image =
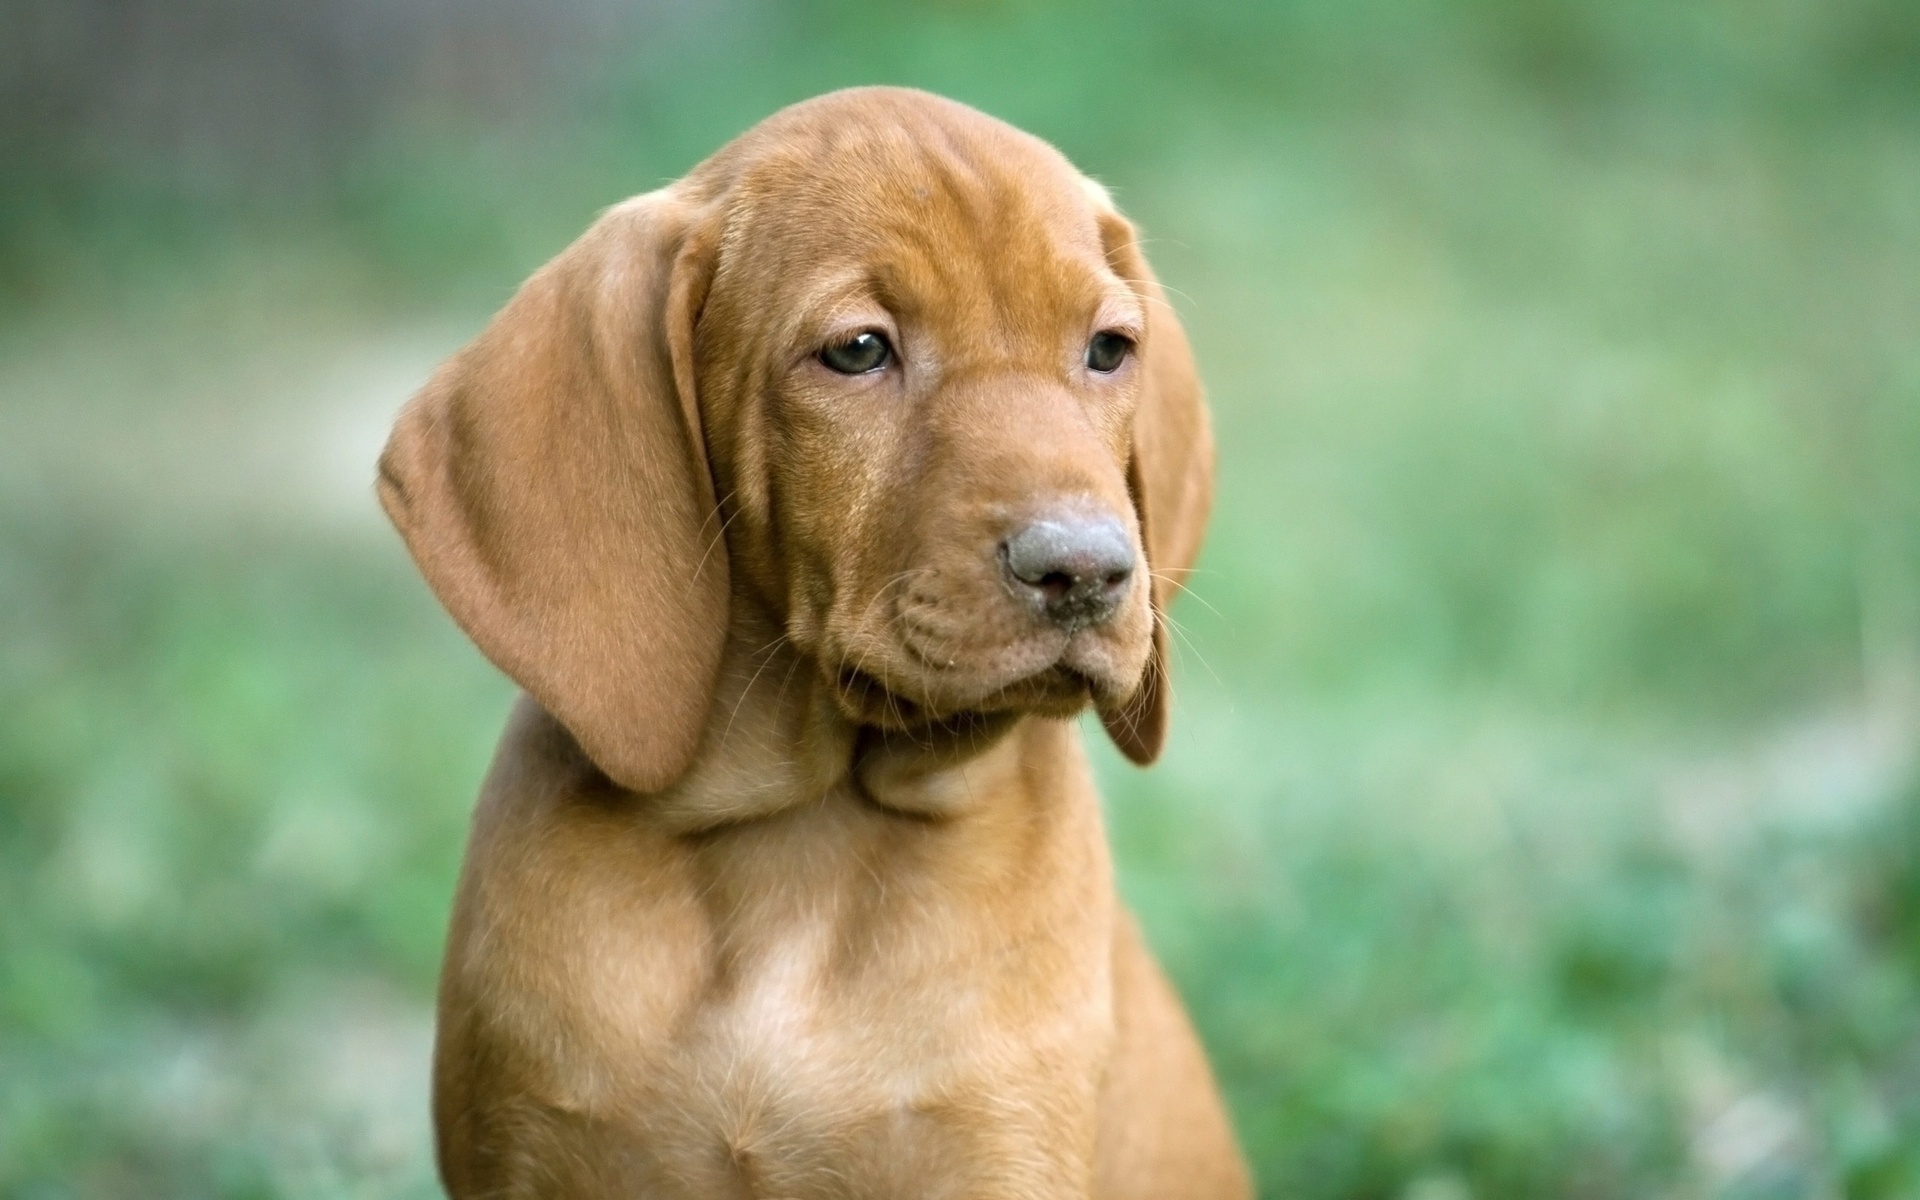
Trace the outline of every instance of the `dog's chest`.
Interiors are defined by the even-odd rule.
[[[1010,935],[1001,916],[937,889],[867,897],[868,904],[822,902],[831,889],[808,885],[784,896],[778,887],[753,890],[748,918],[718,926],[708,981],[637,1071],[648,1078],[627,1123],[640,1134],[634,1147],[685,1194],[790,1197],[1042,1195],[1070,1186],[1085,1157],[1069,1130],[1092,1127],[1092,1086],[1111,1031],[1102,915],[1077,902]],[[1033,905],[1053,903],[1054,892],[1028,896]]]
[[[957,967],[920,977],[847,966],[845,928],[800,922],[758,953],[734,964],[735,978],[699,1012],[676,1051],[678,1087],[661,1099],[698,1126],[688,1130],[686,1168],[712,1167],[716,1186],[731,1178],[757,1196],[928,1195],[929,1180],[949,1181],[956,1195],[978,1193],[964,1185],[985,1161],[1018,1166],[1016,1173],[1050,1175],[1059,1169],[1033,1120],[1038,1108],[1058,1108],[1092,1067],[1096,1004],[1073,1005],[1078,1011],[1043,1011],[1043,1003],[1008,1008],[989,981],[971,979]]]
[[[700,1015],[684,1053],[713,1078],[701,1091],[718,1133],[740,1149],[799,1151],[810,1135],[865,1125],[914,1111],[933,1094],[959,1087],[978,1068],[967,1061],[984,1033],[962,1004],[896,979],[875,990],[836,976],[832,952],[837,932],[822,923],[803,923],[735,967],[737,978]]]
[[[1096,1085],[1112,1040],[1113,893],[1093,795],[1079,778],[1029,791],[1023,771],[981,772],[971,780],[982,807],[970,817],[942,820],[903,816],[851,795],[695,838],[569,819],[530,851],[513,845],[529,874],[516,890],[470,892],[471,915],[456,926],[460,963],[454,987],[481,978],[490,986],[467,1001],[475,1019],[443,1035],[443,1060],[523,1063],[535,1117],[509,1140],[530,1152],[548,1140],[610,1182],[567,1194],[766,1198],[1027,1197],[1082,1194],[1092,1152]]]

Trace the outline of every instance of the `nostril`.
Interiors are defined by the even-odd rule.
[[[1135,567],[1132,538],[1120,520],[1108,514],[1090,515],[1068,512],[1035,520],[1004,540],[999,551],[1009,581],[1034,598],[1052,621],[1074,628],[1102,621],[1116,609]]]
[[[1045,573],[1036,584],[1046,595],[1050,602],[1064,598],[1074,587],[1078,581],[1073,575],[1060,571]]]

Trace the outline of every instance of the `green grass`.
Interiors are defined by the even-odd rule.
[[[42,529],[7,537],[3,593],[10,615],[0,753],[3,965],[0,972],[0,1189],[11,1195],[307,1194],[288,1173],[308,1159],[330,1160],[324,1119],[369,1116],[391,1102],[370,1094],[329,1115],[325,1096],[283,1090],[288,1057],[303,1074],[325,1067],[338,1045],[281,1045],[288,1027],[340,1025],[339,1009],[405,1017],[400,1035],[375,1024],[372,1037],[403,1037],[431,989],[469,804],[508,694],[392,562],[310,546],[103,543],[83,529]],[[404,1155],[417,1176],[426,1147],[415,1138]],[[365,1150],[366,1138],[339,1136],[333,1149]],[[407,1094],[424,1099],[423,1079],[404,1081]]]
[[[1226,709],[1213,697],[1186,707],[1193,740],[1158,776],[1108,776],[1126,885],[1192,1002],[1271,1195],[1397,1196],[1419,1179],[1452,1181],[1479,1196],[1820,1195],[1906,1196],[1919,1184],[1920,1105],[1916,1105],[1915,797],[1883,810],[1834,779],[1813,788],[1797,777],[1866,751],[1845,728],[1778,733],[1779,747],[1561,723],[1499,706]],[[1742,1097],[1778,1125],[1777,1138],[1714,1124]],[[1716,1136],[1731,1147],[1718,1167],[1706,1143]]]
[[[597,63],[523,130],[402,112],[299,198],[32,159],[0,189],[0,1073],[0,1195],[427,1196],[424,1059],[432,981],[468,807],[511,693],[443,617],[373,513],[365,486],[382,414],[599,205],[668,177],[779,103],[849,81],[913,82],[960,96],[1058,141],[1144,224],[1208,376],[1222,444],[1218,516],[1180,626],[1176,726],[1165,763],[1142,774],[1099,752],[1123,883],[1199,1021],[1269,1197],[1920,1198],[1920,26],[1903,3],[1159,4],[794,5],[692,17]]]

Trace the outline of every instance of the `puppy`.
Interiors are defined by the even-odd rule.
[[[1000,1198],[1242,1198],[1249,1185],[1207,1065],[1182,1009],[1117,900],[1098,801],[1073,716],[1090,704],[1129,759],[1151,762],[1167,726],[1164,610],[1196,553],[1211,496],[1212,440],[1183,331],[1108,196],[1045,143],[956,103],[910,90],[859,88],[777,113],[670,186],[617,205],[539,273],[404,409],[380,462],[378,495],[432,589],[485,654],[524,688],[478,802],[442,973],[433,1081],[438,1164],[453,1197]]]

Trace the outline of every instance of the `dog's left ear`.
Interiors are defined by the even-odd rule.
[[[1151,577],[1153,618],[1152,651],[1138,688],[1122,705],[1101,711],[1102,722],[1119,749],[1134,763],[1146,766],[1157,758],[1164,744],[1170,699],[1167,612],[1197,558],[1213,498],[1214,448],[1204,393],[1184,330],[1142,254],[1135,229],[1095,192],[1098,219],[1110,266],[1136,290],[1147,308],[1147,327],[1141,344],[1142,392],[1134,420],[1128,477]]]

